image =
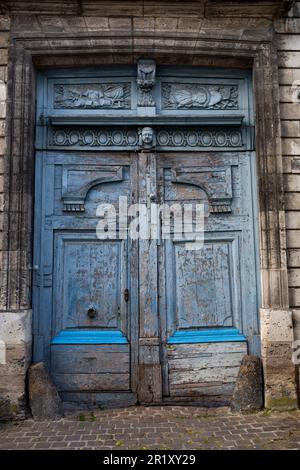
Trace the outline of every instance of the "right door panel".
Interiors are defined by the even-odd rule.
[[[164,395],[170,399],[195,399],[205,402],[226,403],[230,399],[242,357],[248,352],[257,353],[258,323],[257,319],[258,301],[256,267],[256,216],[255,189],[252,181],[255,168],[255,155],[249,152],[231,153],[183,153],[160,154],[158,161],[158,181],[160,202],[169,205],[180,204],[184,212],[184,204],[204,204],[204,243],[200,249],[191,249],[193,237],[186,234],[184,240],[176,235],[174,223],[169,239],[162,239],[159,248],[159,260],[160,317],[162,332],[162,358],[164,382]]]

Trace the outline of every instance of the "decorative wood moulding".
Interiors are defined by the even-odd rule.
[[[222,168],[214,169],[207,167],[181,168],[172,170],[172,183],[186,184],[198,187],[204,191],[208,197],[210,210],[211,213],[222,213],[231,212],[232,192],[232,175],[231,166],[227,166]]]
[[[188,151],[194,150],[203,151],[210,149],[222,150],[227,149],[240,149],[244,146],[242,131],[240,128],[221,127],[206,127],[163,127],[153,131],[153,141],[156,143],[150,147],[159,150],[171,150],[178,149]],[[139,150],[141,143],[139,136],[141,132],[141,128],[87,128],[60,127],[50,131],[48,148],[63,148],[108,149],[120,148],[132,150]]]
[[[167,126],[167,125],[172,126],[187,125],[192,126],[242,126],[244,119],[244,115],[239,114],[229,115],[231,114],[210,115],[206,113],[199,115],[192,115],[182,116],[176,115],[136,116],[113,116],[109,115],[105,116],[97,115],[91,115],[87,114],[82,116],[61,115],[52,115],[47,118],[46,116],[40,114],[39,124],[46,127],[49,123],[56,127],[61,126],[92,126],[96,127],[103,126],[107,127],[116,126],[130,126],[149,125],[158,127]]]
[[[42,112],[45,120],[48,116],[53,120],[60,118],[68,117],[79,122],[83,119],[105,120],[108,124],[117,118],[126,119],[140,118],[147,119],[151,118],[168,120],[176,118],[181,120],[186,118],[199,119],[210,116],[216,119],[225,119],[230,116],[235,117],[241,109],[240,115],[245,112],[246,93],[244,77],[238,74],[233,74],[231,78],[219,76],[200,75],[178,74],[161,66],[157,68],[154,59],[142,59],[138,61],[136,70],[132,67],[121,69],[109,77],[107,71],[99,70],[99,76],[89,74],[76,77],[57,75],[50,78],[48,82],[48,90],[49,102],[47,106]]]
[[[63,170],[63,185],[62,183],[63,193],[62,197],[63,205],[63,210],[66,212],[84,212],[85,208],[85,200],[88,193],[94,186],[105,183],[121,181],[123,180],[123,171],[122,167],[110,167],[109,169],[106,167],[97,167],[96,170],[92,165],[90,168],[85,165],[84,167],[78,166],[65,166]]]

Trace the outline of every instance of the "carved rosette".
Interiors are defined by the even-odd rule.
[[[112,130],[102,129],[98,130],[92,129],[87,129],[81,130],[69,128],[65,129],[55,129],[50,140],[50,145],[54,146],[65,147],[134,147],[138,145],[139,138],[137,130],[131,129],[116,129]]]
[[[196,128],[189,128],[175,129],[163,129],[157,132],[157,145],[161,147],[168,147],[199,148],[234,148],[243,146],[242,137],[241,129],[220,128],[222,129],[204,129],[200,130]]]

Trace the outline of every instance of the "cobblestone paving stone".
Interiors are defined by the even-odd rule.
[[[0,449],[14,450],[19,449],[93,449],[116,450],[134,449],[155,450],[252,449],[262,450],[277,449],[300,449],[300,411],[280,413],[262,413],[243,415],[231,413],[227,408],[211,409],[177,406],[151,407],[135,406],[129,408],[101,410],[68,414],[64,419],[53,421],[38,421],[28,420],[16,423],[0,424]]]

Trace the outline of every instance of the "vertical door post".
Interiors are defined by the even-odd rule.
[[[157,241],[150,238],[150,204],[155,201],[155,196],[157,191],[156,176],[156,157],[155,153],[139,152],[139,200],[141,204],[145,204],[147,208],[148,239],[140,239],[139,248],[139,271],[140,281],[139,304],[140,317],[139,336],[139,373],[138,398],[141,403],[153,403],[162,401],[162,379],[160,359],[159,323],[158,316],[158,290],[157,245]]]

